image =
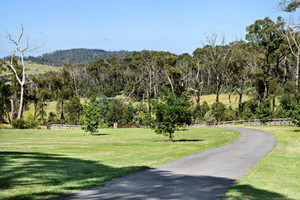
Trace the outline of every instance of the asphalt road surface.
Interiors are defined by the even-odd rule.
[[[110,182],[103,186],[59,196],[52,200],[87,199],[94,200],[98,199],[111,200],[117,199],[126,200],[132,199],[153,200],[165,199],[166,200],[213,200],[222,198],[230,187],[234,184],[236,180],[241,179],[250,169],[256,165],[258,161],[276,145],[276,138],[270,133],[264,131],[233,127],[229,129],[241,132],[242,134],[238,140],[231,144],[202,152],[182,158],[164,165],[158,166],[123,177]]]

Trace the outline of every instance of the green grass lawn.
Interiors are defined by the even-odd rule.
[[[243,179],[239,180],[236,185],[231,188],[227,193],[227,200],[249,200],[260,199],[264,200],[285,199],[300,199],[300,128],[292,127],[260,127],[256,129],[266,130],[276,136],[278,143],[275,148],[268,153],[249,173],[245,175]]]
[[[230,143],[237,139],[240,134],[230,130],[214,128],[191,128],[175,133],[175,141],[186,140],[184,141],[171,143],[159,141],[167,140],[167,137],[155,134],[152,130],[146,129],[109,129],[101,130],[99,134],[94,136],[88,136],[81,130],[26,130],[0,129],[0,199],[41,199],[48,198],[65,193],[101,185],[110,180],[143,169],[172,161],[179,158],[205,150]]]

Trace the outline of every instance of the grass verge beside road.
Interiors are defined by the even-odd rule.
[[[248,200],[261,199],[265,200],[284,199],[300,199],[300,128],[294,127],[254,127],[257,129],[267,131],[273,134],[277,139],[277,146],[267,154],[250,172],[245,175],[243,179],[239,180],[236,185],[231,188],[227,193],[226,200]],[[253,126],[248,128],[254,128]]]
[[[81,130],[26,130],[0,129],[0,199],[43,199],[74,191],[101,185],[110,180],[133,172],[164,163],[192,154],[205,150],[228,144],[236,140],[241,134],[230,130],[214,128],[191,128],[175,133],[175,140],[178,141],[173,143],[159,142],[167,139],[167,137],[155,134],[152,130],[146,129],[113,129],[101,130],[99,134],[94,136],[88,136]]]

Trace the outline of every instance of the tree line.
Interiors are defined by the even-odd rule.
[[[297,110],[300,98],[299,91],[300,37],[297,26],[292,23],[286,24],[280,16],[276,21],[266,18],[256,21],[247,28],[246,41],[235,41],[227,43],[224,36],[213,33],[207,35],[202,47],[195,49],[192,55],[186,53],[179,55],[162,51],[148,51],[134,52],[124,57],[111,56],[105,60],[101,59],[95,61],[90,64],[75,64],[68,62],[60,72],[49,72],[36,76],[26,76],[26,81],[19,80],[23,75],[23,64],[12,56],[8,66],[7,62],[1,61],[1,70],[9,70],[13,71],[10,84],[0,81],[1,97],[0,120],[10,122],[17,118],[22,119],[23,107],[26,109],[31,102],[35,107],[34,117],[39,117],[41,123],[47,123],[46,116],[49,123],[53,122],[66,123],[82,123],[80,116],[88,107],[88,103],[83,107],[80,99],[90,98],[90,105],[101,105],[98,100],[107,97],[123,96],[122,101],[115,99],[108,103],[111,116],[119,113],[119,118],[108,117],[107,113],[101,117],[107,125],[123,119],[123,123],[128,123],[140,116],[142,110],[144,115],[140,120],[147,120],[147,116],[151,117],[152,107],[157,108],[157,104],[150,102],[157,101],[164,101],[166,95],[172,94],[178,97],[185,96],[194,101],[191,111],[193,123],[199,123],[205,121],[213,121],[256,118],[262,119],[274,117],[297,117]],[[231,95],[238,94],[238,108],[227,107],[218,100],[221,93],[226,93],[231,103]],[[201,100],[201,95],[216,94],[216,102],[211,107]],[[45,108],[49,101],[57,101],[57,113],[45,113]],[[129,108],[127,102],[145,102],[149,104],[142,104],[143,109]],[[243,101],[244,95],[250,96],[251,100]],[[19,106],[22,100],[23,106]],[[128,110],[132,110],[131,115]]]
[[[107,51],[99,49],[91,49],[77,48],[79,49],[58,50],[50,53],[46,53],[40,56],[35,57],[33,56],[29,56],[24,59],[26,60],[30,60],[36,63],[41,64],[55,66],[62,66],[66,63],[77,64],[85,64],[87,65],[97,60],[102,59],[106,60],[108,58],[112,56],[121,57],[130,56],[132,52],[123,50],[119,51]]]

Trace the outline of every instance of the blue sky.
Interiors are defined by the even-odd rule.
[[[279,0],[215,0],[211,1],[205,0],[25,0],[0,0],[1,9],[0,16],[0,34],[4,35],[6,30],[14,36],[19,32],[21,23],[30,37],[30,43],[44,46],[41,48],[25,55],[38,55],[60,49],[81,48],[94,48],[108,50],[148,50],[169,51],[176,54],[191,53],[205,41],[205,34],[215,32],[221,35],[225,34],[227,42],[242,38],[243,40],[246,33],[246,27],[258,19],[269,17],[274,21],[279,15],[288,16],[276,10],[276,5]],[[4,37],[0,36],[0,58],[12,53],[13,47]]]

